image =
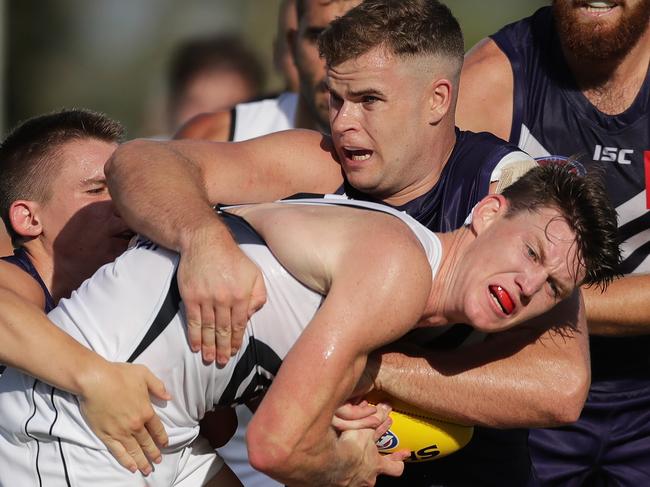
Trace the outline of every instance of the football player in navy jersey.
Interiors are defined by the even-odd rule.
[[[353,197],[384,202],[406,212],[437,232],[460,227],[476,202],[494,187],[505,163],[533,159],[490,134],[465,132],[455,128],[454,111],[464,48],[459,25],[446,7],[435,0],[367,0],[334,22],[319,37],[320,48],[328,66],[331,138],[310,131],[288,131],[234,144],[193,141],[135,141],[122,146],[106,166],[111,191],[124,218],[131,226],[182,253],[179,275],[181,291],[197,330],[202,321],[205,346],[217,335],[227,334],[230,324],[238,331],[265,296],[259,271],[239,253],[231,238],[210,208],[210,203],[256,202],[282,198],[298,192],[324,193],[338,191]],[[463,326],[455,326],[431,345],[448,350],[421,350],[424,360],[392,352],[379,357],[381,386],[390,393],[453,421],[503,428],[567,423],[577,419],[587,392],[589,375],[585,325],[576,295],[543,319],[515,331],[498,333],[486,341]],[[406,476],[410,485],[468,484],[521,485],[532,477],[525,430],[498,431],[487,428],[478,430],[470,448],[433,466],[408,466]],[[218,349],[220,362],[228,358],[227,350]],[[464,345],[462,354],[452,349]],[[407,369],[409,380],[402,380]]]
[[[608,193],[618,212],[619,234],[624,257],[620,270],[623,275],[604,293],[588,288],[583,290],[590,337],[592,384],[586,404],[578,423],[562,428],[531,431],[530,441],[535,467],[544,485],[650,485],[650,245],[650,200],[647,195],[650,176],[650,0],[587,1],[555,0],[552,6],[540,9],[532,16],[507,26],[469,51],[462,74],[457,116],[462,127],[474,130],[488,130],[518,145],[535,157],[556,154],[577,156],[586,169],[604,172]]]

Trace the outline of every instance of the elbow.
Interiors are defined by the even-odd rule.
[[[548,422],[545,426],[560,426],[574,423],[580,416],[586,400],[590,384],[590,375],[588,370],[584,371],[577,370],[566,375],[564,379],[548,390],[546,396],[550,399],[547,412]]]
[[[120,173],[126,173],[132,170],[132,166],[136,165],[143,156],[143,148],[147,146],[152,142],[142,139],[137,139],[119,145],[111,156],[104,165],[104,172],[108,182],[113,182]]]
[[[248,451],[249,461],[252,467],[261,472],[271,477],[278,479],[286,478],[287,474],[295,470],[298,466],[292,464],[292,452],[287,442],[277,441],[278,436],[271,433],[267,430],[262,429],[253,423],[250,423],[246,433],[246,442]]]

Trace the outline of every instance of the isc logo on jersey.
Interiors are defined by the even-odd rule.
[[[616,162],[620,164],[631,164],[632,162],[631,158],[634,153],[634,150],[626,149],[621,149],[614,147],[602,146],[597,144],[594,151],[593,158],[594,161],[609,162]]]

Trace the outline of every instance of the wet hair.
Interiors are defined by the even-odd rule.
[[[533,168],[511,185],[504,189],[502,193],[509,203],[507,216],[512,216],[523,211],[534,212],[544,207],[550,207],[558,210],[575,234],[579,263],[585,267],[586,274],[580,285],[596,285],[603,289],[617,276],[621,258],[617,233],[617,219],[616,212],[607,195],[601,172],[594,170],[583,175],[564,165],[552,163]]]
[[[334,20],[319,37],[319,51],[329,67],[334,67],[344,62],[358,57],[377,47],[384,47],[390,53],[399,57],[440,56],[453,61],[459,75],[462,65],[464,53],[464,42],[459,23],[454,17],[448,7],[436,0],[366,0],[349,11],[343,16]]]
[[[53,189],[50,184],[63,161],[60,155],[61,146],[73,140],[95,139],[112,143],[119,143],[124,136],[124,129],[122,125],[103,114],[83,109],[68,109],[31,118],[17,125],[0,144],[0,208],[1,216],[14,245],[20,243],[21,237],[14,231],[9,219],[9,208],[13,202],[20,199],[46,202],[51,196]]]

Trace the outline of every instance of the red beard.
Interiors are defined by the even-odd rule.
[[[648,26],[650,18],[650,0],[641,0],[637,5],[618,7],[624,9],[623,14],[615,24],[611,25],[606,21],[578,22],[578,7],[570,0],[553,0],[553,12],[558,33],[564,49],[572,53],[579,58],[597,62],[615,62],[621,60],[639,40]],[[586,1],[577,3],[579,5],[586,5]]]

